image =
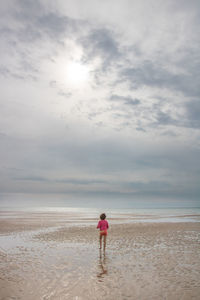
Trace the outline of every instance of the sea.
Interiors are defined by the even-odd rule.
[[[26,213],[26,212],[50,214],[67,214],[73,221],[84,220],[86,221],[83,223],[91,223],[91,221],[99,218],[100,213],[106,213],[108,219],[112,219],[112,223],[131,222],[196,222],[200,222],[200,207],[145,207],[128,207],[95,207],[68,206],[66,205],[56,206],[42,205],[42,206],[12,205],[0,205],[0,218],[13,217],[17,216],[17,212]]]

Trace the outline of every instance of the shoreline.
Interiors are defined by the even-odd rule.
[[[15,232],[35,230],[46,228],[63,227],[66,225],[70,226],[78,226],[79,224],[83,226],[87,226],[91,225],[95,226],[98,221],[98,215],[93,214],[93,215],[88,216],[83,213],[77,212],[61,212],[17,211],[0,211],[0,235]],[[122,213],[119,215],[113,215],[109,218],[109,222],[114,225],[121,224],[127,224],[160,223],[158,224],[165,223],[196,223],[200,222],[200,214],[185,214],[163,215],[141,214],[141,215],[129,213],[126,214]]]
[[[33,215],[25,215],[9,219],[4,218],[0,219],[1,240],[0,257],[0,283],[1,297],[7,299],[13,297],[24,300],[31,299],[76,299],[80,300],[93,299],[134,299],[146,300],[150,298],[155,299],[198,299],[200,292],[200,222],[156,223],[113,223],[109,220],[110,228],[108,233],[106,253],[99,251],[98,238],[99,234],[94,225],[89,223],[74,226],[69,219],[69,214],[66,219],[62,214],[54,214],[54,221],[51,215]]]

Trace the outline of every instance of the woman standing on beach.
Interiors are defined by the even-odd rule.
[[[101,229],[100,230],[99,243],[100,241],[100,250],[102,247],[102,237],[104,237],[104,250],[105,252],[106,244],[107,230],[109,227],[109,226],[108,222],[107,222],[105,213],[103,213],[100,215],[100,219],[101,219],[98,223],[97,228]]]

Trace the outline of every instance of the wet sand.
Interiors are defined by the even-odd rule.
[[[114,220],[110,220],[110,226],[105,253],[98,249],[98,232],[95,227],[98,220],[64,213],[23,213],[5,214],[0,220],[0,299],[74,299],[78,300],[85,299],[119,299],[199,299],[200,291],[200,222],[160,223],[149,223],[141,222],[118,224],[114,224]]]

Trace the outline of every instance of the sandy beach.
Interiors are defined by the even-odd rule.
[[[99,219],[91,218],[84,218],[78,214],[54,213],[2,212],[0,220],[0,299],[74,299],[78,300],[89,299],[116,299],[199,299],[200,291],[200,222],[125,222],[123,218],[118,222],[114,218],[109,220],[110,226],[107,242],[107,248],[105,253],[99,250],[98,239],[98,232],[95,225]]]

